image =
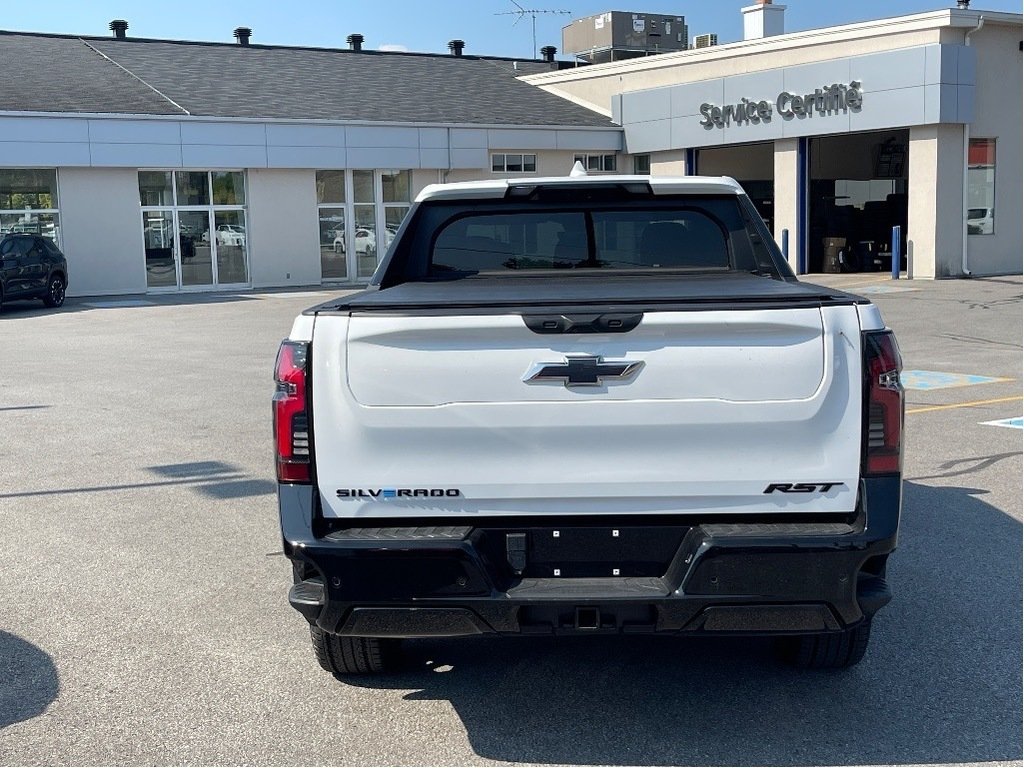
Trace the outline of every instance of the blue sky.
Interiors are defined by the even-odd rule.
[[[253,43],[345,47],[348,33],[363,33],[367,49],[394,46],[412,51],[447,52],[446,43],[453,38],[465,39],[467,54],[530,57],[532,46],[531,21],[528,17],[513,26],[517,16],[499,15],[516,9],[511,0],[295,0],[288,2],[261,0],[181,0],[140,3],[135,0],[48,0],[31,4],[4,0],[0,28],[10,30],[106,35],[109,20],[122,17],[130,22],[130,36],[232,42],[232,30],[238,26],[252,27]],[[561,49],[561,27],[573,19],[611,9],[686,15],[691,36],[708,31],[718,33],[721,44],[742,38],[741,8],[754,0],[639,0],[633,2],[597,2],[582,0],[518,0],[522,7],[571,11],[571,15],[537,14],[537,46],[552,44]],[[792,31],[953,7],[955,0],[787,0],[786,31]],[[973,0],[974,10],[1021,12],[1021,0]]]

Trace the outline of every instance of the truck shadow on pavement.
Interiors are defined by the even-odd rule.
[[[251,477],[243,469],[218,461],[200,461],[149,467],[145,470],[157,476],[161,480],[111,485],[105,485],[0,493],[0,500],[7,499],[57,495],[68,495],[133,490],[174,486],[193,486],[199,493],[217,500],[224,500],[272,495],[276,490],[276,484],[269,480]]]
[[[856,668],[839,672],[798,672],[777,663],[768,639],[619,637],[421,641],[409,643],[410,667],[397,675],[371,680],[350,679],[350,685],[411,690],[406,700],[448,700],[461,718],[474,751],[484,758],[514,762],[657,765],[846,765],[1012,761],[1021,759],[1021,523],[982,500],[984,490],[905,484],[900,547],[890,561],[889,576],[896,598],[877,618],[867,656]]]
[[[33,644],[13,634],[0,630],[0,729],[42,715],[57,696],[60,687],[57,672],[52,660],[48,654]]]

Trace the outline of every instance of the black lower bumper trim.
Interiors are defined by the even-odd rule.
[[[315,536],[306,516],[313,508],[312,491],[283,488],[280,495],[284,549],[304,578],[288,594],[291,605],[326,632],[367,637],[445,637],[483,634],[692,632],[771,634],[833,632],[860,624],[892,599],[885,577],[885,558],[895,549],[900,505],[900,478],[895,476],[863,481],[859,518],[851,522],[707,523],[679,518],[633,525],[628,517],[606,522],[593,517],[584,523],[561,520],[548,528],[534,523],[517,527],[513,520],[469,526],[349,528],[324,536]]]
[[[736,605],[732,606],[713,606],[705,609],[688,629],[698,629],[708,632],[747,633],[819,632],[839,630],[841,626],[826,605]]]
[[[353,609],[339,630],[338,634],[371,637],[450,637],[476,635],[493,631],[471,611],[465,608],[399,608],[357,607]]]

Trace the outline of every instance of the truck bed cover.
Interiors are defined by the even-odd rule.
[[[404,283],[384,290],[371,289],[322,303],[307,310],[306,314],[337,312],[465,311],[470,314],[502,308],[510,311],[540,307],[551,310],[560,307],[594,306],[608,312],[617,307],[640,308],[646,306],[668,309],[755,308],[815,306],[835,306],[868,303],[866,299],[837,290],[807,283],[774,280],[752,274],[727,273],[723,274],[660,275],[654,280],[648,275],[572,275],[563,280],[553,279],[550,274],[539,276],[466,277],[461,279]]]

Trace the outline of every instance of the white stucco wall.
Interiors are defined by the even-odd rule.
[[[1023,205],[1021,176],[1022,160],[1022,87],[1022,55],[1019,49],[1021,27],[988,24],[970,38],[977,52],[979,76],[976,91],[976,118],[969,128],[970,138],[996,138],[995,208],[994,235],[967,235],[968,268],[976,275],[1015,273],[1022,272],[1022,240],[1021,213]]]
[[[789,230],[789,247],[788,260],[795,273],[798,267],[797,226],[797,191],[799,183],[798,166],[798,155],[799,139],[782,139],[775,142],[774,153],[774,237],[781,250],[783,242],[783,230]]]
[[[679,176],[686,175],[691,171],[686,168],[686,153],[685,149],[678,149],[651,153],[651,174],[658,176]]]
[[[314,170],[269,170],[257,169],[248,171],[248,217],[251,276],[253,287],[281,287],[319,284],[321,279],[315,175]]]
[[[68,296],[86,296],[143,293],[146,289],[146,278],[137,170],[131,169],[58,168],[58,189],[62,235],[62,248],[68,260],[69,281]]]
[[[961,272],[963,205],[962,201],[963,165],[963,127],[954,125],[934,125],[911,128],[908,156],[909,172],[907,249],[909,277],[916,279],[955,276]]]

